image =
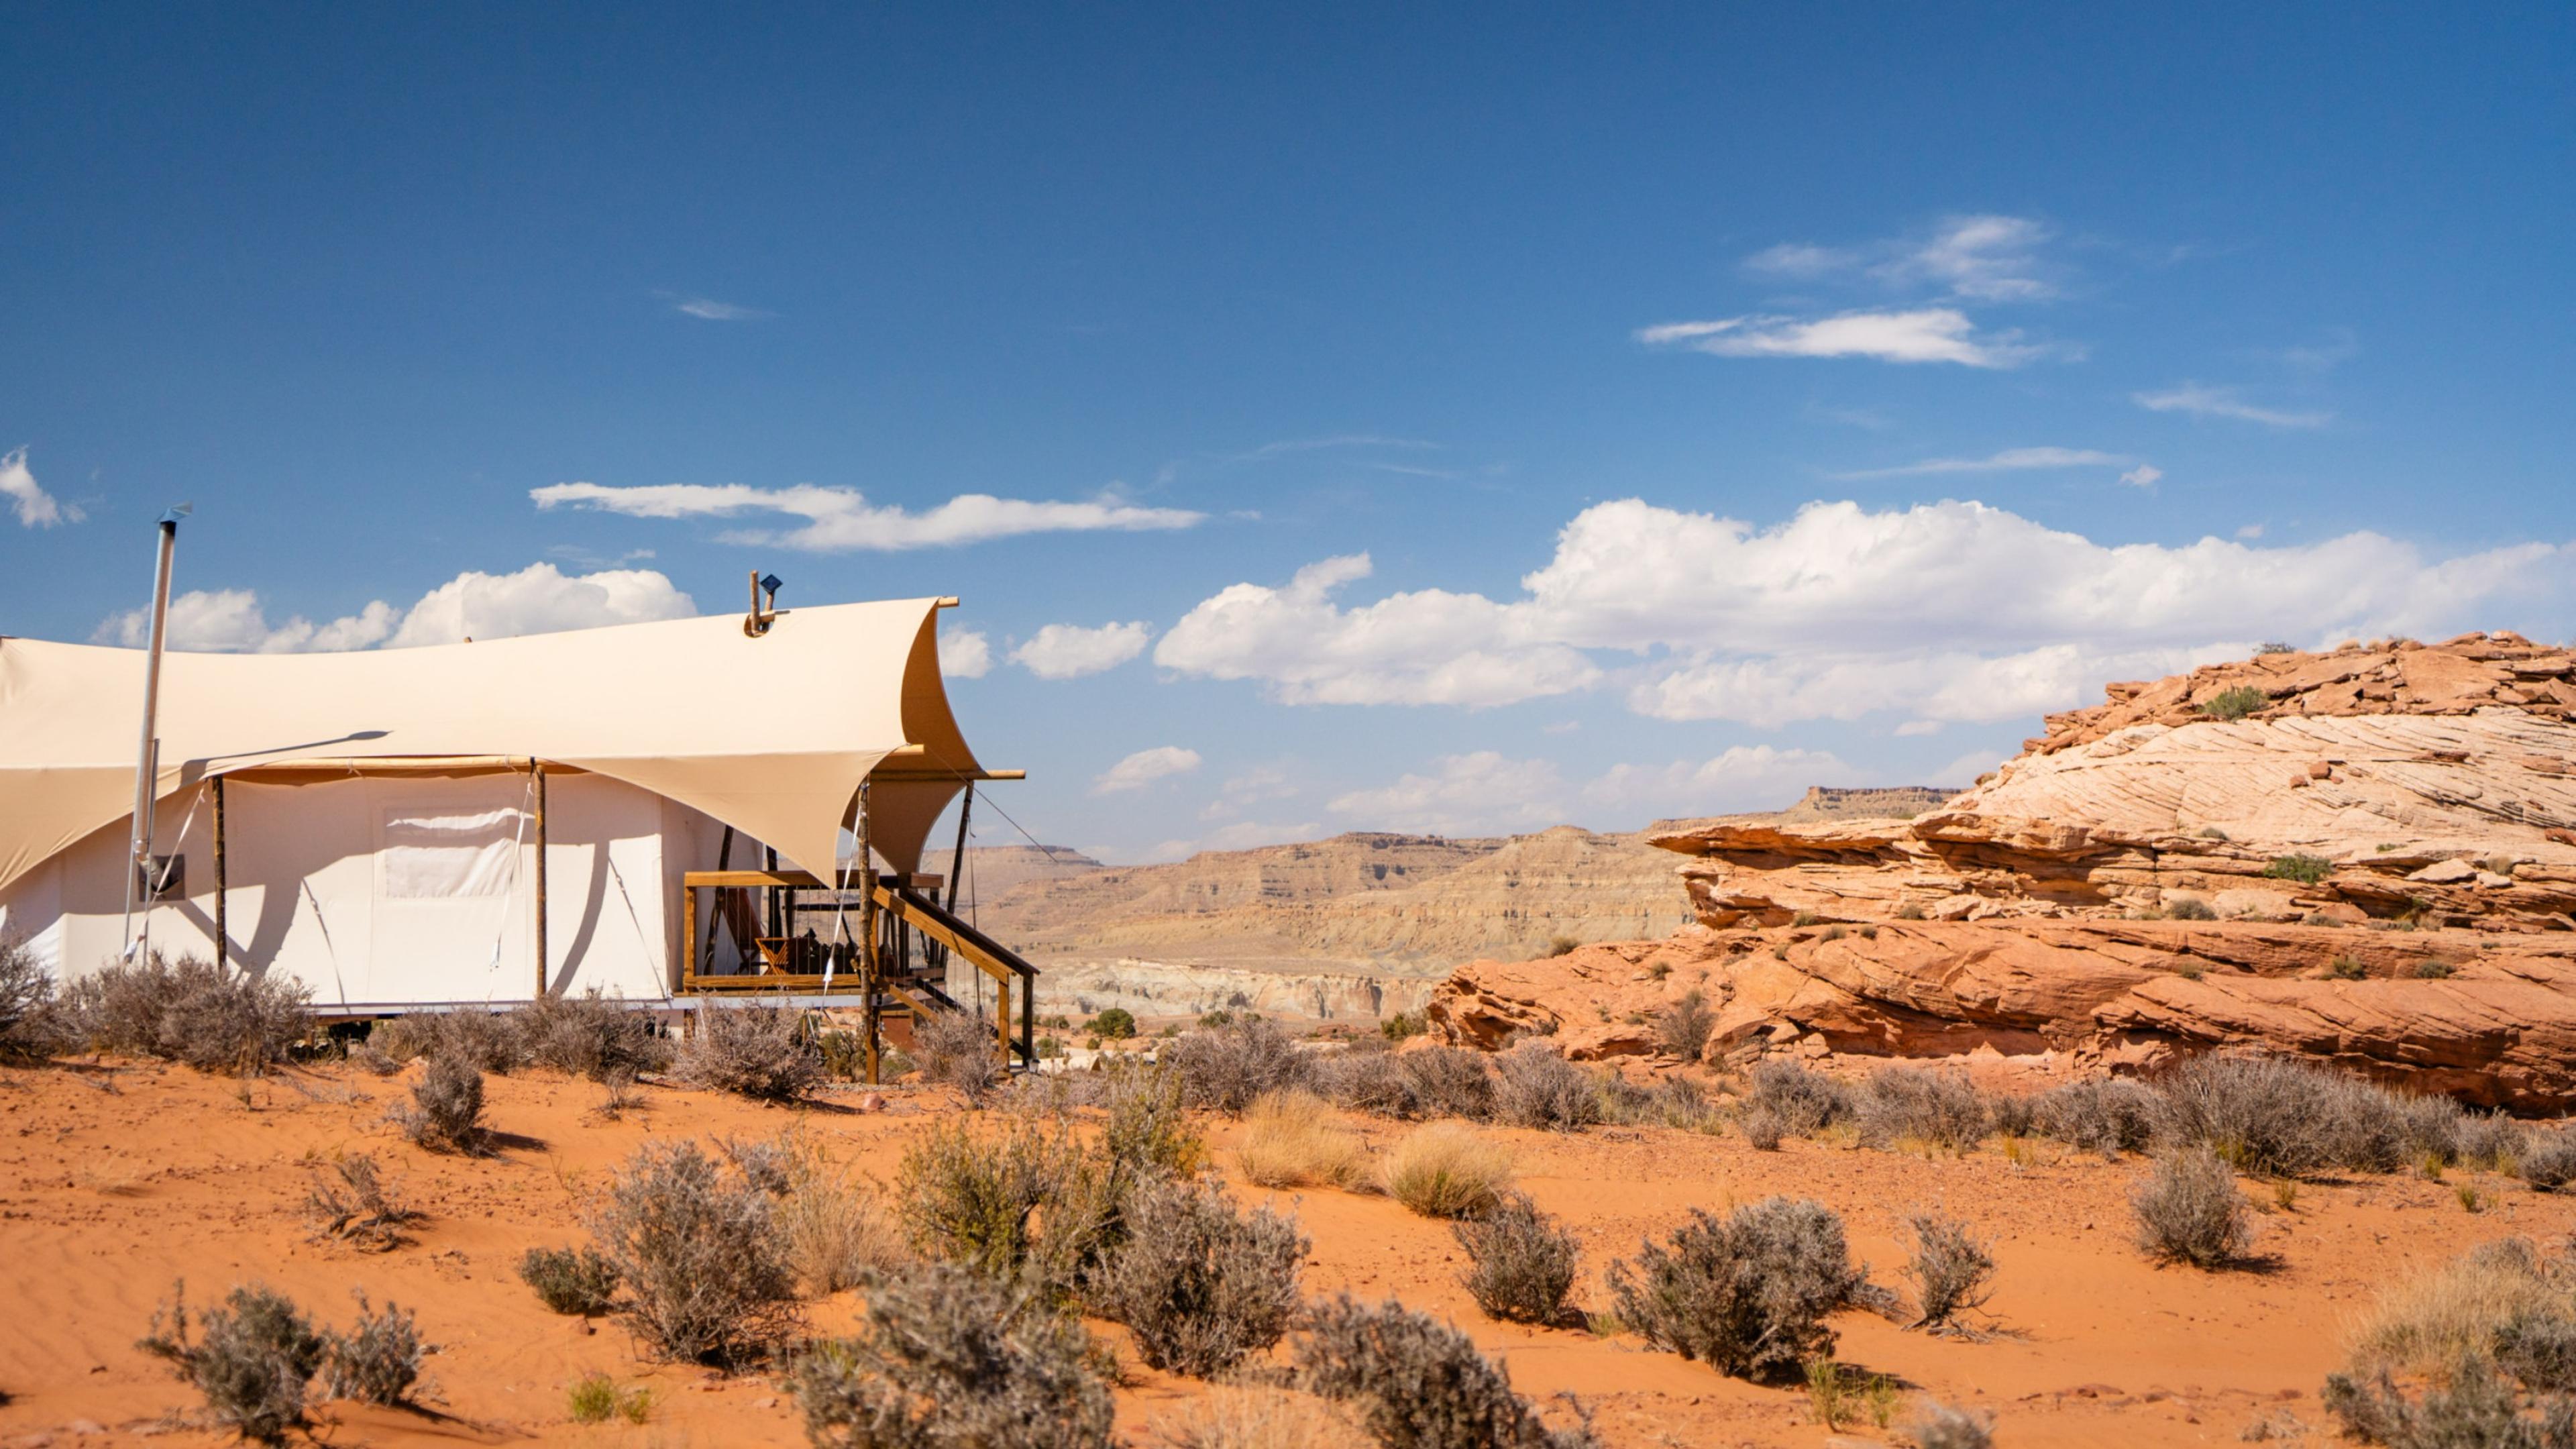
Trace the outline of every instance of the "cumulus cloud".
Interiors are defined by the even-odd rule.
[[[2105,679],[2158,674],[2243,651],[2260,638],[2318,639],[2512,625],[2552,637],[2576,623],[2576,546],[2533,542],[2438,558],[2413,543],[2367,532],[2282,548],[2208,537],[2188,544],[2105,544],[1980,503],[1951,501],[1874,512],[1852,502],[1819,502],[1770,527],[1628,499],[1588,507],[1559,532],[1554,553],[1511,600],[1425,589],[1345,607],[1334,594],[1370,573],[1366,556],[1328,559],[1302,570],[1285,588],[1239,583],[1199,603],[1163,638],[1155,660],[1176,672],[1258,681],[1288,703],[1493,705],[1593,688],[1613,678],[1591,651],[1613,651],[1630,708],[1658,718],[1776,724],[1897,710],[1917,719],[1980,721],[2022,717],[2082,701]]]
[[[1245,814],[1254,806],[1297,796],[1302,791],[1285,767],[1263,764],[1224,780],[1217,797],[1201,810],[1200,819],[1207,821],[1221,821]]]
[[[27,528],[50,528],[64,522],[83,522],[84,514],[77,506],[62,504],[39,485],[28,464],[28,450],[22,447],[0,457],[0,498],[6,499],[14,511],[20,526]]]
[[[1011,652],[1010,659],[1044,680],[1065,680],[1105,671],[1142,654],[1151,638],[1151,627],[1142,621],[1109,624],[1094,628],[1064,624],[1048,624]]]
[[[1641,808],[1662,816],[1703,815],[1784,808],[1810,786],[1857,783],[1857,772],[1830,752],[1755,746],[1735,746],[1703,762],[1679,761],[1661,767],[1618,764],[1584,785],[1583,796],[1588,804],[1617,809]]]
[[[1514,760],[1492,750],[1439,757],[1428,774],[1405,773],[1393,785],[1344,793],[1329,801],[1329,811],[1365,828],[1424,834],[1465,835],[1514,832],[1545,827],[1563,821],[1563,785],[1554,763],[1543,759]]]
[[[172,598],[168,623],[170,648],[189,651],[274,653],[343,651],[377,646],[408,647],[694,616],[695,603],[657,571],[609,570],[569,578],[544,562],[512,574],[464,573],[426,593],[407,610],[376,600],[356,613],[319,624],[298,615],[272,626],[256,593],[250,590],[189,591]],[[149,643],[149,610],[139,608],[110,616],[93,635],[94,641],[139,648]]]
[[[2023,342],[2017,332],[1981,335],[1967,314],[1949,306],[1890,311],[1855,311],[1814,319],[1761,315],[1659,324],[1637,330],[1637,340],[1651,346],[1677,346],[1721,356],[1752,357],[1866,358],[1897,363],[1951,363],[1991,369],[2018,367],[2045,354],[2046,348]]]
[[[871,505],[858,490],[807,484],[771,490],[739,484],[674,484],[619,486],[575,481],[535,488],[530,495],[541,511],[568,505],[651,519],[742,516],[761,512],[807,519],[803,526],[785,530],[740,530],[723,535],[726,542],[817,551],[889,551],[970,544],[998,538],[1043,532],[1168,530],[1195,526],[1205,515],[1188,510],[1137,506],[1109,497],[1086,501],[1030,501],[967,493],[920,513],[898,505]]]
[[[980,631],[961,631],[942,635],[940,642],[941,671],[944,677],[976,679],[984,677],[992,666],[993,659],[988,637]]]
[[[2118,481],[2123,484],[2151,490],[2164,475],[2162,470],[2151,465],[2141,464],[2119,475]]]
[[[2142,408],[2163,412],[2180,412],[2191,416],[2216,417],[2253,422],[2276,428],[2303,429],[2322,427],[2332,420],[2332,413],[2319,411],[2292,411],[2259,406],[2243,401],[2236,389],[2186,382],[2168,390],[2133,393],[2133,401]]]
[[[2042,256],[2047,243],[2054,239],[2054,229],[2035,219],[2005,215],[1974,214],[1945,217],[1925,231],[1848,248],[1784,242],[1747,257],[1744,267],[1755,274],[1810,281],[1841,276],[1864,277],[1895,288],[1934,288],[1966,301],[2023,302],[2052,299],[2062,292],[2055,267]]]
[[[1161,746],[1131,753],[1094,779],[1091,794],[1103,795],[1141,788],[1156,781],[1194,772],[1202,765],[1202,758],[1195,750],[1174,746]]]
[[[2005,449],[1983,458],[1937,458],[1900,466],[1843,472],[1831,475],[1840,481],[1905,476],[1986,473],[2090,467],[2129,467],[2136,459],[2095,450],[2041,446]]]

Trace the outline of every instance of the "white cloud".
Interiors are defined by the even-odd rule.
[[[1105,671],[1142,654],[1151,638],[1151,626],[1142,622],[1110,623],[1096,628],[1062,624],[1048,624],[1011,652],[1010,659],[1044,680],[1065,680]]]
[[[2120,474],[2118,481],[2123,484],[2152,490],[2155,485],[2164,475],[2162,470],[2146,463]]]
[[[13,508],[21,526],[27,528],[50,528],[64,522],[82,522],[85,514],[76,506],[61,504],[38,484],[27,462],[28,450],[22,447],[0,457],[0,498],[5,498]]]
[[[2235,537],[2240,540],[2256,540],[2264,536],[2266,530],[2264,525],[2259,523],[2240,526],[2235,532]]]
[[[1703,762],[1682,761],[1659,767],[1618,764],[1583,786],[1586,802],[1609,808],[1641,808],[1655,815],[1671,817],[1785,808],[1810,786],[1857,783],[1856,772],[1832,753],[1758,745],[1733,747]]]
[[[2218,417],[2254,422],[2277,428],[2318,428],[2333,420],[2330,412],[2296,412],[2258,406],[2242,401],[2236,389],[2186,382],[2164,391],[2133,393],[2133,402],[2149,410],[2182,412],[2193,416]]]
[[[2263,547],[2211,537],[2183,545],[2099,543],[1984,504],[1952,501],[1874,512],[1850,502],[1815,503],[1770,528],[1623,499],[1586,509],[1560,530],[1552,559],[1525,577],[1516,599],[1424,589],[1345,607],[1332,594],[1369,573],[1366,556],[1323,560],[1282,588],[1239,583],[1199,603],[1163,639],[1156,662],[1183,673],[1259,681],[1286,702],[1492,705],[1589,689],[1612,678],[1587,650],[1628,653],[1619,675],[1632,710],[1667,719],[1727,719],[1767,726],[1892,711],[1934,721],[2022,718],[2081,702],[2105,679],[2150,676],[2243,651],[2259,638],[2437,636],[2471,627],[2518,627],[2537,637],[2561,637],[2576,626],[2576,547],[2527,543],[2436,559],[2415,544],[2364,531],[2302,546]]]
[[[1935,307],[1896,311],[1858,311],[1807,320],[1778,316],[1752,316],[1661,324],[1637,330],[1636,339],[1648,345],[1677,345],[1717,355],[1741,357],[1861,357],[1896,363],[1955,363],[1978,368],[2013,368],[2043,355],[2048,349],[2022,342],[2017,331],[1979,337],[1975,324],[1956,308]]]
[[[2003,215],[1973,214],[1945,217],[1926,232],[1845,249],[1793,242],[1776,245],[1746,258],[1745,267],[1756,274],[1804,280],[1860,275],[1897,289],[1933,288],[1960,299],[1984,302],[2046,301],[2061,294],[2056,271],[2040,254],[2055,232],[2039,220]]]
[[[1989,749],[1969,752],[1953,760],[1936,771],[1931,783],[1937,786],[1964,789],[1972,785],[1977,777],[1995,768],[2009,756],[2009,751]]]
[[[1841,481],[1917,475],[1967,474],[2088,467],[2127,467],[2136,461],[2132,458],[2093,450],[2041,446],[2005,449],[1981,459],[1938,458],[1901,466],[1843,472],[1831,475]]]
[[[673,300],[674,310],[689,316],[709,321],[735,321],[764,319],[774,315],[767,311],[700,297],[686,297]]]
[[[1029,501],[966,493],[919,514],[898,505],[872,506],[858,490],[807,484],[771,490],[736,484],[678,484],[617,486],[575,481],[532,489],[531,496],[541,510],[562,506],[587,507],[642,518],[730,517],[748,513],[783,514],[808,520],[804,527],[781,531],[738,531],[724,536],[727,542],[821,551],[888,551],[967,544],[1030,533],[1077,531],[1136,531],[1187,528],[1203,520],[1204,514],[1185,510],[1136,506],[1108,497],[1087,501]]]
[[[1156,781],[1196,771],[1202,764],[1202,757],[1194,750],[1175,746],[1159,746],[1131,753],[1094,779],[1091,794],[1103,795],[1141,788]]]
[[[563,576],[551,564],[539,563],[509,576],[467,572],[425,594],[408,611],[377,600],[355,613],[319,625],[298,615],[271,627],[256,593],[249,590],[189,591],[172,598],[168,624],[170,648],[189,651],[274,653],[342,651],[376,646],[408,647],[694,616],[695,603],[658,572],[609,570],[576,577]],[[110,616],[92,636],[96,641],[140,648],[149,642],[149,610],[137,609]]]
[[[1277,800],[1292,798],[1301,793],[1301,788],[1283,766],[1265,765],[1254,767],[1228,779],[1221,785],[1218,796],[1200,812],[1203,821],[1220,821],[1244,814],[1253,806]]]
[[[1926,719],[1913,719],[1899,725],[1894,732],[1897,737],[1904,738],[1928,736],[1937,733],[1944,727],[1942,721]]]
[[[1564,819],[1562,782],[1553,763],[1544,759],[1512,760],[1492,750],[1435,759],[1431,775],[1407,773],[1390,786],[1341,794],[1328,802],[1331,812],[1367,829],[1456,836],[1515,832],[1547,827]]]
[[[1511,609],[1478,595],[1431,590],[1393,595],[1378,603],[1346,611],[1331,601],[1333,591],[1372,573],[1370,558],[1362,554],[1327,559],[1299,570],[1284,589],[1248,583],[1234,585],[1193,607],[1160,641],[1154,659],[1162,667],[1224,679],[1259,679],[1284,703],[1424,703],[1487,706],[1589,688],[1601,678],[1600,670],[1576,648],[1524,638]]]
[[[980,631],[961,631],[942,635],[940,642],[941,673],[945,677],[976,679],[984,677],[992,667],[993,660],[988,637]]]

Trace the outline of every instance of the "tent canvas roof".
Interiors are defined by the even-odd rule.
[[[800,868],[829,875],[861,781],[869,779],[871,843],[896,869],[914,869],[926,833],[959,787],[984,773],[959,733],[938,671],[936,598],[782,610],[763,637],[746,636],[740,616],[715,616],[411,649],[299,655],[165,654],[158,728],[162,740],[156,794],[164,797],[211,776],[327,760],[348,769],[375,758],[460,756],[532,758],[598,772],[688,804],[773,846]],[[0,888],[131,809],[146,654],[140,650],[0,638]]]

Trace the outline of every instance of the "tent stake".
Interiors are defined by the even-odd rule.
[[[535,904],[534,935],[536,974],[534,1000],[548,996],[549,972],[547,918],[547,781],[542,761],[531,759],[533,785],[535,862],[534,883]]]
[[[228,962],[226,827],[225,780],[219,775],[212,782],[212,850],[214,874],[214,897],[213,908],[215,943],[215,960],[219,973]]]

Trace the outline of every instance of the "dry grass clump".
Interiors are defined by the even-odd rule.
[[[1543,1041],[1527,1040],[1515,1045],[1495,1058],[1494,1112],[1497,1119],[1512,1125],[1542,1130],[1576,1131],[1599,1122],[1603,1115],[1600,1083],[1594,1074],[1567,1060],[1556,1046]]]
[[[1852,1109],[1863,1143],[1880,1148],[1921,1145],[1963,1153],[1985,1138],[1992,1120],[1984,1097],[1962,1071],[1886,1067],[1872,1074],[1860,1088]]]
[[[355,1293],[359,1308],[357,1321],[349,1333],[324,1330],[323,1385],[327,1397],[386,1406],[403,1403],[419,1378],[425,1349],[412,1314],[389,1301],[382,1313],[375,1312],[363,1291]]]
[[[620,1275],[616,1264],[590,1246],[579,1249],[532,1247],[522,1256],[516,1271],[551,1312],[594,1318],[612,1309]]]
[[[2036,1134],[2111,1158],[2145,1149],[2153,1140],[2162,1100],[2155,1091],[2134,1081],[2117,1078],[2072,1082],[2044,1092],[2030,1102],[2032,1129]]]
[[[314,1165],[306,1212],[316,1237],[341,1241],[368,1252],[386,1252],[403,1244],[402,1228],[419,1216],[396,1199],[371,1154],[357,1153],[340,1156],[327,1167]]]
[[[1604,1120],[1629,1125],[1657,1125],[1709,1134],[1722,1132],[1727,1116],[1700,1083],[1686,1076],[1670,1075],[1656,1078],[1650,1086],[1641,1088],[1616,1073],[1603,1073],[1598,1082]]]
[[[789,1151],[782,1194],[777,1195],[774,1211],[788,1267],[808,1294],[822,1297],[859,1284],[871,1273],[892,1269],[908,1259],[900,1231],[873,1188],[842,1171],[815,1143],[797,1141]]]
[[[430,1151],[468,1153],[480,1151],[487,1134],[481,1119],[484,1102],[483,1074],[462,1057],[441,1054],[430,1058],[419,1081],[411,1089],[414,1105],[408,1108],[396,1107],[387,1114],[411,1142]]]
[[[2169,1152],[2160,1158],[2149,1178],[2133,1193],[2131,1201],[2140,1247],[2161,1260],[2217,1269],[2242,1260],[2253,1239],[2248,1206],[2228,1163],[2206,1147],[2192,1146]]]
[[[2373,1306],[2352,1327],[2350,1372],[2364,1378],[2385,1371],[2405,1375],[2437,1375],[2448,1371],[2465,1357],[2495,1357],[2499,1338],[2511,1326],[2545,1324],[2576,1327],[2576,1267],[2564,1253],[2543,1253],[2525,1238],[2512,1237],[2485,1244],[2432,1269],[2415,1273],[2384,1289]]]
[[[2158,1083],[2163,1106],[2157,1136],[2173,1146],[2204,1146],[2240,1170],[2266,1175],[2303,1176],[2331,1167],[2376,1172],[2391,1171],[2408,1158],[2412,1137],[2399,1097],[2372,1083],[2301,1062],[2281,1058],[2205,1055],[2189,1061]]]
[[[1234,1156],[1247,1181],[1265,1187],[1325,1186],[1348,1189],[1362,1184],[1368,1173],[1367,1148],[1359,1135],[1343,1125],[1327,1103],[1305,1091],[1267,1093],[1246,1109],[1244,1136]]]
[[[1866,1285],[1866,1273],[1851,1261],[1841,1218],[1815,1202],[1775,1197],[1737,1209],[1724,1220],[1697,1209],[1664,1245],[1643,1244],[1635,1266],[1614,1262],[1608,1277],[1618,1316],[1653,1343],[1734,1376],[1760,1381],[1794,1378],[1804,1360],[1831,1353],[1836,1339],[1824,1316],[1854,1301]]]
[[[567,1410],[576,1423],[599,1424],[620,1416],[635,1424],[643,1424],[649,1416],[652,1398],[649,1388],[640,1386],[622,1391],[607,1374],[594,1372],[576,1381],[567,1394]]]
[[[516,1025],[528,1059],[535,1065],[604,1083],[630,1082],[641,1073],[667,1070],[673,1058],[672,1045],[656,1033],[651,1017],[607,996],[594,987],[577,996],[544,995],[520,1013]]]
[[[2576,1440],[2576,1321],[2576,1268],[2564,1249],[2545,1252],[2519,1237],[2495,1241],[2391,1286],[2355,1327],[2347,1369],[2328,1378],[2323,1402],[2353,1437],[2402,1449],[2451,1449],[2455,1446],[2567,1449]],[[2409,1399],[2399,1379],[2427,1382],[2420,1398]]]
[[[803,1034],[803,1013],[791,1007],[763,1002],[749,1002],[729,1007],[701,1005],[694,1034],[678,1049],[672,1073],[681,1082],[701,1089],[728,1092],[762,1101],[785,1103],[800,1098],[824,1077],[822,1055]]]
[[[292,1046],[311,1032],[307,987],[281,976],[254,976],[189,957],[172,963],[156,952],[137,963],[111,965],[74,983],[60,995],[59,1009],[71,1032],[94,1049],[173,1060],[203,1071],[251,1074],[284,1060]]]
[[[1461,1124],[1443,1121],[1417,1128],[1388,1149],[1380,1163],[1379,1180],[1386,1193],[1419,1215],[1441,1218],[1462,1218],[1492,1210],[1512,1181],[1511,1155],[1506,1147]]]
[[[1005,1079],[995,1028],[972,1011],[938,1013],[914,1022],[913,1044],[925,1081],[957,1090],[971,1108],[981,1108]]]
[[[1596,1442],[1586,1420],[1564,1429],[1549,1429],[1527,1400],[1512,1390],[1507,1370],[1485,1358],[1464,1333],[1391,1301],[1372,1308],[1343,1295],[1313,1307],[1296,1355],[1298,1385],[1324,1397],[1349,1402],[1377,1443],[1391,1449],[1590,1449]]]
[[[1292,1040],[1274,1024],[1261,1017],[1244,1017],[1184,1034],[1165,1047],[1161,1058],[1179,1073],[1184,1099],[1192,1105],[1238,1115],[1265,1094],[1304,1085],[1310,1068]]]
[[[1099,1312],[1131,1328],[1141,1357],[1155,1368],[1202,1378],[1221,1372],[1282,1338],[1298,1305],[1298,1274],[1309,1245],[1292,1220],[1264,1208],[1244,1216],[1221,1191],[1196,1183],[1165,1179],[1142,1186],[1122,1208],[1126,1236],[1087,1283],[1085,1297]]]
[[[1109,1449],[1113,1403],[1080,1324],[1051,1310],[1042,1292],[948,1264],[924,1263],[882,1280],[869,1291],[867,1315],[856,1336],[823,1343],[797,1363],[791,1383],[811,1443],[824,1449],[947,1449],[951,1446],[1012,1446],[1016,1449]]]
[[[1938,1333],[1963,1331],[1958,1314],[1981,1308],[1991,1295],[1996,1266],[1988,1243],[1973,1234],[1966,1224],[1937,1212],[1915,1212],[1907,1219],[1917,1241],[1904,1271],[1916,1286],[1919,1312],[1911,1327]]]
[[[1522,1193],[1509,1193],[1485,1214],[1454,1223],[1452,1231],[1469,1256],[1472,1266],[1463,1281],[1480,1308],[1493,1318],[1541,1324],[1554,1323],[1563,1317],[1580,1259],[1579,1241]]]
[[[1742,1115],[1747,1121],[1748,1137],[1754,1132],[1753,1117],[1760,1114],[1777,1127],[1771,1143],[1776,1146],[1778,1135],[1810,1136],[1852,1115],[1851,1093],[1842,1083],[1791,1060],[1774,1058],[1758,1064],[1752,1073]]]
[[[208,1419],[242,1438],[273,1444],[284,1442],[288,1432],[304,1423],[307,1385],[322,1361],[328,1344],[291,1300],[260,1283],[233,1288],[223,1306],[206,1310],[198,1319],[199,1336],[192,1339],[182,1282],[169,1305],[155,1312],[150,1331],[136,1346],[170,1362],[177,1376],[204,1396]]]
[[[1916,1419],[1906,1429],[1917,1449],[1989,1449],[1993,1442],[1991,1417],[1926,1399]]]
[[[1315,1395],[1282,1388],[1248,1385],[1220,1385],[1189,1403],[1160,1433],[1168,1449],[1306,1449],[1363,1442],[1364,1432],[1345,1406]]]
[[[725,1175],[695,1142],[648,1141],[638,1149],[592,1216],[592,1232],[629,1294],[622,1312],[637,1337],[661,1357],[726,1365],[753,1357],[780,1341],[796,1326],[792,1276],[782,1251],[771,1195],[739,1173]]]
[[[1716,1021],[1715,1013],[1708,1007],[1702,990],[1693,987],[1655,1017],[1654,1039],[1657,1052],[1688,1062],[1701,1061]]]

